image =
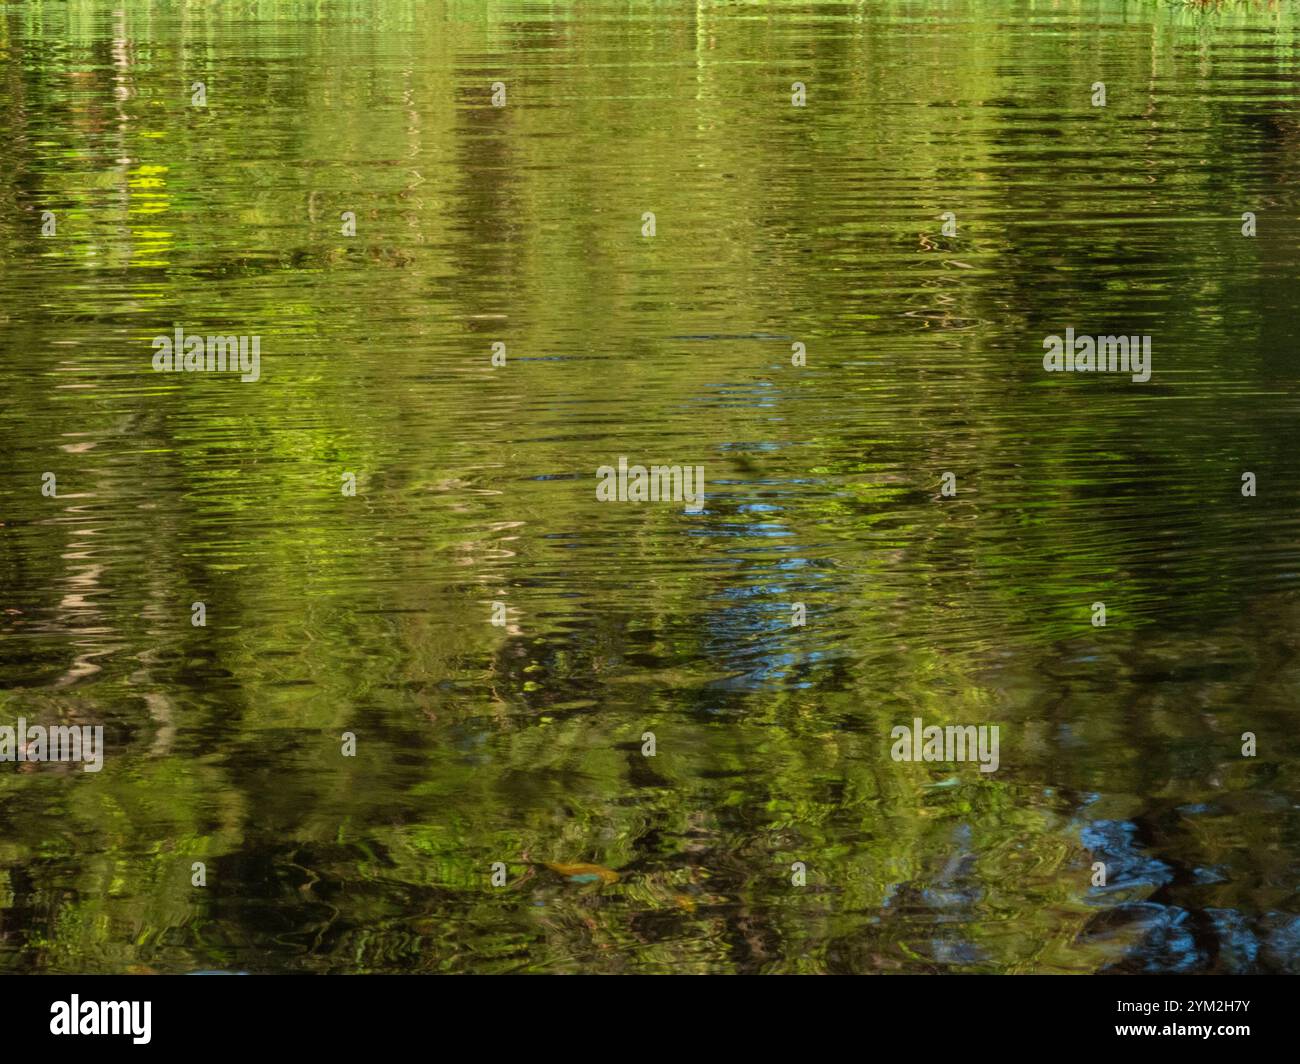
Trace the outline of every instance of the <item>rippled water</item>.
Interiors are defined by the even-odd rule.
[[[0,4],[0,725],[103,724],[107,753],[99,774],[61,763],[0,765],[0,969],[18,971],[1092,972],[1096,971],[1298,971],[1300,558],[1295,306],[1300,265],[1300,15],[1287,3],[1193,7],[1152,2],[608,3],[36,3]],[[1152,379],[1043,372],[1043,338],[1065,331],[1152,336]],[[626,455],[630,463],[703,465],[705,507],[596,502],[596,469]],[[174,329],[260,337],[260,380],[224,373],[153,373],[151,339]],[[1000,727],[1001,766],[892,761],[890,728],[914,720]]]

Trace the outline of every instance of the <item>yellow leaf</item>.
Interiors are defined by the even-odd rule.
[[[569,864],[552,862],[545,862],[546,867],[563,876],[581,881],[593,881],[597,878],[604,883],[613,883],[619,881],[619,873],[596,864],[580,863]]]

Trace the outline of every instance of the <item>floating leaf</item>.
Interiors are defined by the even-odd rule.
[[[601,882],[608,883],[617,882],[620,878],[617,872],[596,864],[580,863],[569,864],[550,862],[545,862],[546,867],[574,882],[585,883]]]

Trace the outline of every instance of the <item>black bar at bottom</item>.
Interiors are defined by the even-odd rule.
[[[961,1046],[1038,1051],[1072,1045],[1085,1053],[1098,1046],[1164,1052],[1176,1060],[1191,1053],[1286,1047],[1292,1040],[1295,984],[1280,977],[1142,977],[957,976],[785,977],[515,977],[190,975],[186,976],[26,976],[1,979],[9,1046],[94,1048],[112,1043],[129,1051],[216,1050],[382,1051],[394,1038],[424,1040],[431,1050],[467,1052],[477,1043],[485,1056],[556,1052],[605,1055],[651,1052],[657,1038],[663,1051],[697,1051],[713,1040],[733,1053],[739,1043],[758,1040],[765,1052],[810,1051],[827,1037],[848,1037],[864,1052],[907,1040],[932,1049]]]

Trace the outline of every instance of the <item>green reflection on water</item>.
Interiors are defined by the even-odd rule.
[[[99,775],[64,765],[7,765],[0,775],[0,968],[16,971],[904,971],[1293,970],[1296,965],[1296,620],[1295,336],[1297,118],[1291,64],[1300,26],[1291,7],[1103,2],[611,5],[266,2],[226,6],[122,1],[2,6],[0,530],[0,722],[103,723],[110,751]],[[595,469],[618,460],[705,465],[707,509],[594,504]],[[1042,338],[1065,330],[1153,336],[1153,380],[1042,373]],[[262,378],[150,372],[151,338],[174,328],[262,338]],[[1001,727],[1002,768],[892,762],[888,732],[911,720]],[[547,865],[599,864],[619,879],[562,876]],[[1239,757],[1242,732],[1261,737],[1257,759]],[[58,499],[40,496],[42,472],[57,473]],[[1108,864],[1110,886],[1091,888],[1093,862]],[[808,107],[790,107],[792,82],[808,85]]]

